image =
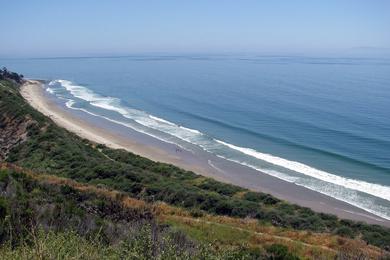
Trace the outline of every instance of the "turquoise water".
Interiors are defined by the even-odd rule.
[[[59,98],[66,99],[69,109],[78,109],[116,122],[164,141],[177,144],[186,149],[191,149],[191,143],[230,161],[239,163],[284,180],[309,188],[364,209],[390,220],[390,59],[327,58],[220,55],[178,56],[136,56],[101,58],[10,59],[0,60],[0,64],[32,78],[49,79],[47,90]]]

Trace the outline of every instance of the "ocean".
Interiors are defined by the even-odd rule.
[[[188,151],[196,147],[230,161],[249,167],[258,171],[321,193],[358,207],[383,218],[390,219],[390,59],[240,55],[136,55],[119,57],[105,57],[21,59],[0,59],[0,65],[23,74],[27,77],[48,80],[46,90],[54,97],[64,100],[68,109],[83,111],[103,120],[108,120],[166,142],[175,144]]]

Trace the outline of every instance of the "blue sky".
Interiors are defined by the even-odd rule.
[[[221,52],[301,53],[325,52],[363,47],[390,48],[390,1],[382,0],[309,0],[305,1],[293,0],[252,1],[248,0],[195,0],[191,1],[181,0],[141,1],[77,0],[58,1],[54,0],[20,0],[16,1],[0,0],[0,22],[2,26],[0,44],[0,57],[22,57],[100,55],[113,55],[150,52]]]

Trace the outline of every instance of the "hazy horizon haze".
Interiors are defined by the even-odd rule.
[[[36,57],[122,55],[134,53],[153,53],[157,52],[176,53],[188,52],[205,53],[251,52],[260,53],[284,53],[307,54],[354,52],[361,50],[377,53],[390,53],[390,2],[379,0],[368,1],[350,0],[320,2],[316,1],[274,1],[270,2],[246,1],[223,1],[225,3],[205,1],[188,2],[178,1],[128,1],[102,2],[90,1],[70,1],[62,2],[43,0],[45,1],[7,1],[1,4],[3,10],[0,21],[4,26],[2,39],[0,43],[0,57]]]

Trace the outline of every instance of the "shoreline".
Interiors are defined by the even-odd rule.
[[[58,125],[79,136],[94,142],[103,144],[114,149],[124,149],[152,160],[172,164],[184,169],[192,171],[198,174],[255,191],[269,193],[280,199],[313,209],[314,211],[334,214],[340,217],[369,223],[382,225],[390,227],[390,221],[377,216],[349,204],[300,186],[287,182],[238,164],[222,159],[200,150],[193,153],[187,151],[177,152],[176,145],[166,143],[136,131],[100,118],[96,118],[84,112],[67,109],[54,101],[46,94],[41,82],[30,80],[21,87],[21,94],[30,105],[51,119]]]

